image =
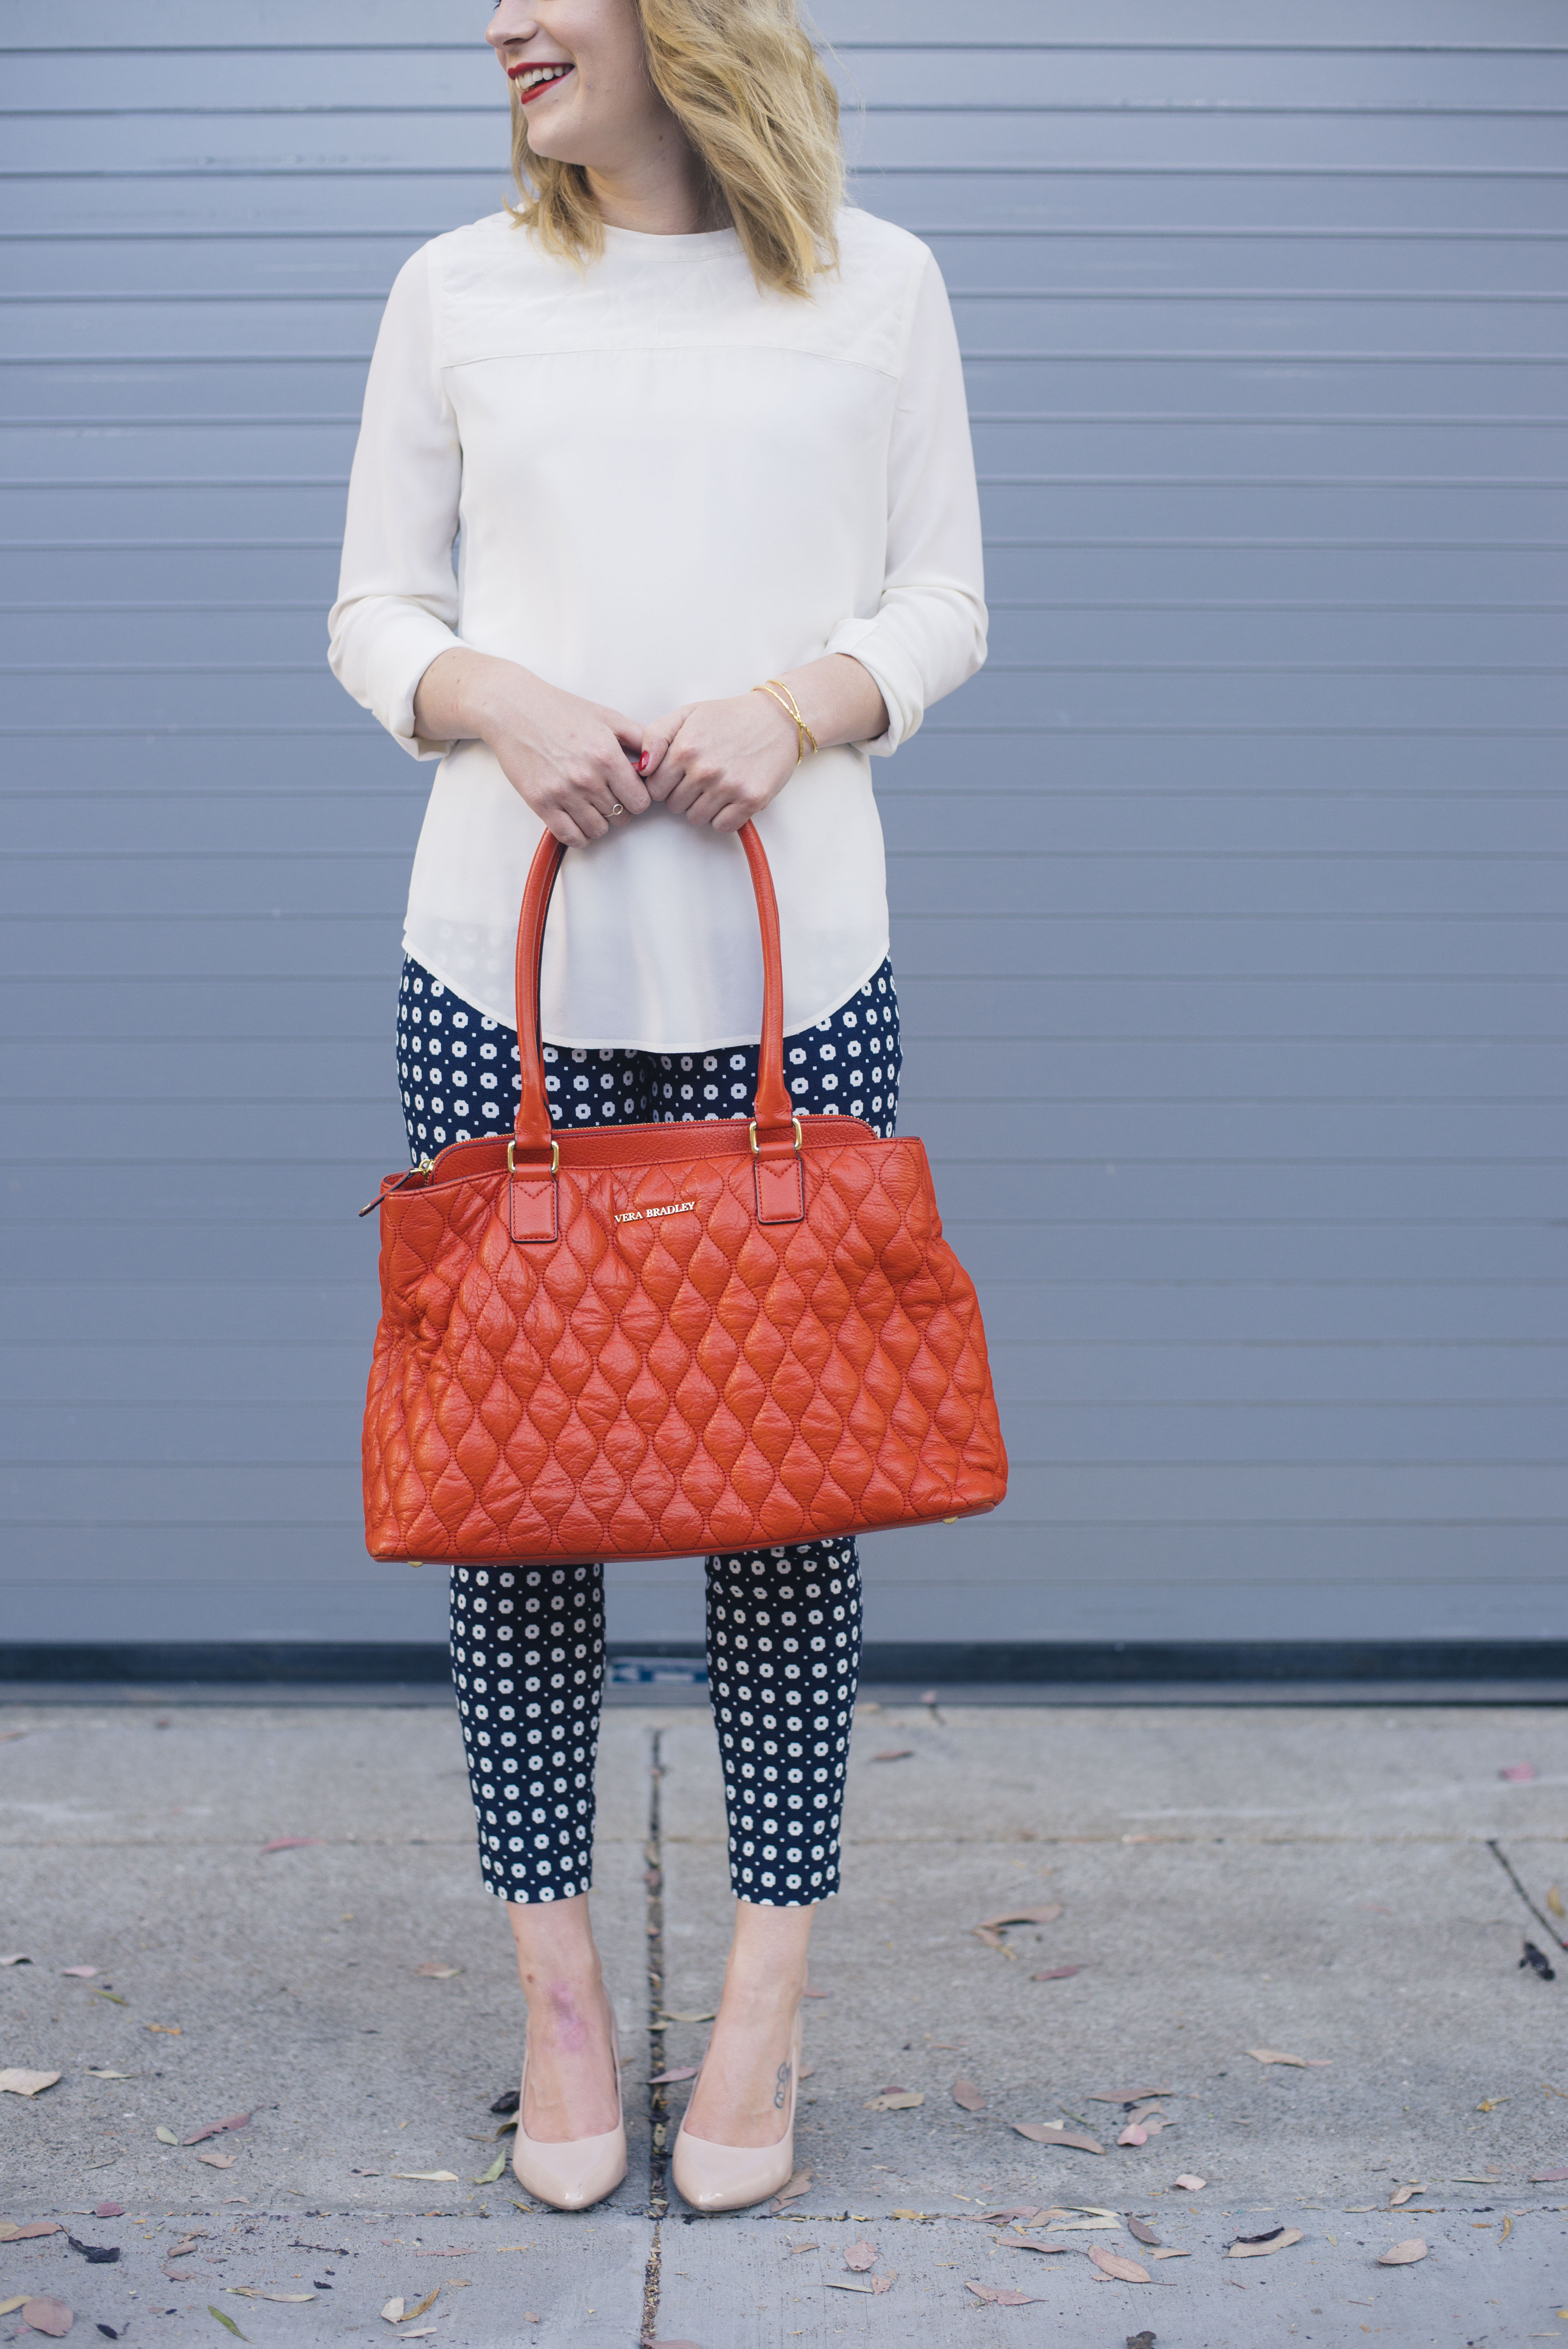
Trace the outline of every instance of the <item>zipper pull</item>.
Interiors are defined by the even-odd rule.
[[[427,1155],[421,1157],[417,1167],[412,1168],[392,1184],[387,1191],[380,1193],[357,1212],[357,1217],[361,1219],[376,1210],[385,1197],[400,1189],[417,1174],[428,1180],[434,1171],[434,1161]]]

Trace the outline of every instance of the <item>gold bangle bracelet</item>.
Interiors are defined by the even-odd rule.
[[[804,758],[805,745],[809,740],[812,752],[820,754],[820,746],[814,734],[805,720],[789,688],[775,678],[753,687],[752,690],[764,692],[779,705],[796,725],[798,735],[798,766]]]

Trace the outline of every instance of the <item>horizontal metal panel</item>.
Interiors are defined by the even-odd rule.
[[[1412,1468],[1426,1463],[1456,1464],[1456,1437],[1463,1441],[1463,1465],[1503,1467],[1562,1461],[1562,1408],[1554,1402],[1480,1407],[1471,1399],[1457,1404],[1191,1403],[1168,1400],[1158,1403],[1066,1402],[1007,1405],[1006,1438],[1013,1461],[1038,1467],[1094,1464],[1219,1468],[1303,1464],[1329,1470],[1340,1462]],[[165,1408],[121,1397],[110,1404],[12,1405],[0,1424],[0,1461],[60,1467],[127,1464],[283,1468],[302,1464],[340,1469],[357,1461],[361,1429],[360,1404],[346,1398],[335,1404],[187,1402],[174,1423]]]
[[[927,976],[982,976],[1006,981],[1015,975],[1309,978],[1336,974],[1358,979],[1423,975],[1557,980],[1563,968],[1558,923],[1375,916],[1355,923],[1314,914],[1303,922],[1253,917],[1149,920],[1140,916],[998,919],[899,911],[894,907],[894,966],[909,965]]]

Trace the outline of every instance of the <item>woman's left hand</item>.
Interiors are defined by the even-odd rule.
[[[651,796],[694,823],[731,833],[762,811],[788,782],[798,762],[799,736],[786,711],[766,693],[749,692],[727,698],[698,702],[676,709],[645,728],[638,770]]]

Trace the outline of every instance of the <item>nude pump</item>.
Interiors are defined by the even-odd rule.
[[[527,2078],[526,2045],[511,2167],[521,2185],[537,2199],[561,2210],[581,2210],[601,2200],[619,2185],[627,2170],[627,2144],[622,2100],[618,2041],[612,2033],[619,2118],[614,2130],[583,2139],[554,2142],[535,2141],[526,2137],[523,2122]]]
[[[675,2183],[683,2199],[696,2210],[714,2213],[749,2208],[782,2189],[795,2170],[793,2141],[801,2048],[801,2025],[798,2013],[793,2029],[789,2089],[785,2127],[781,2138],[772,2145],[758,2147],[729,2147],[691,2136],[681,2122],[672,2153],[672,2172]]]

